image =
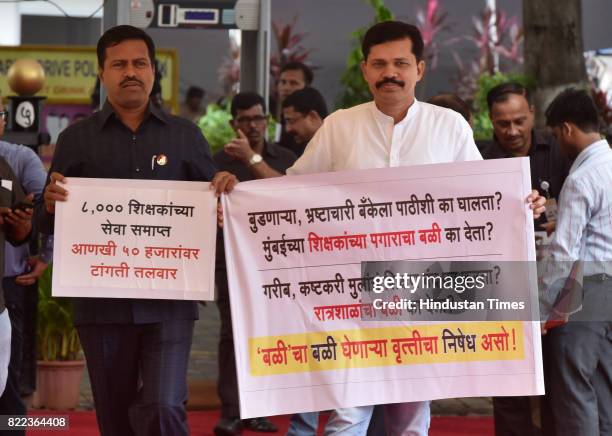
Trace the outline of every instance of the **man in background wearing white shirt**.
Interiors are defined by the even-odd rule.
[[[292,175],[358,169],[392,167],[475,160],[482,159],[475,144],[470,126],[459,114],[452,110],[417,101],[415,97],[415,86],[422,78],[426,67],[423,58],[424,42],[416,26],[397,21],[389,21],[375,24],[366,32],[362,45],[363,56],[362,71],[375,100],[349,109],[339,110],[328,116],[307,147],[303,155],[286,173]],[[429,401],[385,405],[386,435],[427,435],[430,421]],[[332,413],[326,426],[325,434],[365,435],[374,406],[338,409]],[[540,214],[543,210],[544,199],[534,192],[528,198],[535,213]],[[302,429],[294,431],[290,428],[290,435],[308,434]]]
[[[585,90],[568,89],[557,96],[546,111],[547,124],[552,127],[554,135],[562,150],[573,162],[560,194],[556,230],[550,250],[550,259],[561,269],[560,263],[583,262],[583,296],[581,309],[569,316],[569,322],[549,329],[547,345],[550,358],[547,391],[549,395],[556,434],[591,436],[612,434],[612,166],[612,151],[607,141],[601,138],[598,129],[598,115],[594,103]],[[548,301],[553,301],[558,297],[559,289],[548,288]]]

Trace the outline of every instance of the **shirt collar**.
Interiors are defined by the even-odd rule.
[[[380,123],[385,124],[395,124],[394,119],[390,116],[385,114],[379,110],[374,101],[372,101],[371,104],[372,111],[376,120]],[[409,108],[405,117],[399,122],[396,124],[399,126],[406,124],[410,119],[414,118],[420,109],[420,104],[415,96],[413,103]]]
[[[98,113],[99,127],[102,128],[107,122],[110,117],[114,115],[114,110],[112,106],[109,102],[110,101],[106,100],[102,108]]]
[[[148,113],[152,115],[160,121],[165,124],[169,124],[170,122],[169,118],[167,113],[160,108],[149,101],[148,109]]]
[[[572,165],[569,172],[570,174],[577,170],[586,160],[598,154],[610,151],[610,147],[606,139],[601,140],[597,141],[588,146],[577,156]]]
[[[539,149],[543,147],[548,149],[551,147],[551,143],[549,137],[543,132],[532,128],[532,135],[531,133],[532,140],[530,149],[527,156],[531,156]],[[509,157],[512,155],[505,151],[501,146],[495,134],[493,136],[493,144],[495,145],[496,157]]]
[[[113,116],[117,118],[115,111],[113,107],[107,99],[104,105],[99,114],[99,126],[101,130],[105,126],[109,119]],[[165,124],[169,123],[168,115],[162,110],[153,104],[149,101],[146,114],[145,115],[144,120],[148,120],[149,116],[153,116],[160,121]]]
[[[542,131],[536,130],[534,129],[532,132],[532,147],[535,151],[538,148],[543,147],[550,148],[551,144],[550,137],[547,135]]]
[[[265,141],[264,144],[263,155],[266,156],[276,157],[277,155],[276,145]]]

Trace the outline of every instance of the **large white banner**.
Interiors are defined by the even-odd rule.
[[[531,190],[528,159],[513,159],[353,171],[271,179],[242,183],[230,194],[223,197],[225,227],[224,232],[242,418],[366,405],[458,397],[501,395],[537,395],[543,393],[540,334],[538,322],[515,320],[492,322],[457,321],[441,322],[419,322],[377,318],[371,314],[396,315],[403,309],[373,309],[368,285],[361,276],[361,261],[427,260],[432,261],[534,261],[535,257],[532,214],[525,199]],[[509,279],[531,297],[526,305],[537,304],[537,286],[535,274],[517,274]],[[488,273],[489,280],[498,280],[499,272]]]
[[[192,300],[212,300],[214,296],[214,267],[216,236],[216,198],[208,183],[166,181],[68,178],[65,187],[69,192],[68,201],[56,205],[53,286],[53,296]]]

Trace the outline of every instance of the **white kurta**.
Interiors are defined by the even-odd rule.
[[[309,143],[302,157],[287,171],[287,175],[294,175],[357,169],[392,167],[474,160],[482,159],[473,139],[473,133],[468,123],[455,111],[415,100],[404,119],[395,125],[393,118],[380,112],[373,101],[347,109],[339,110],[328,116],[321,127]]]

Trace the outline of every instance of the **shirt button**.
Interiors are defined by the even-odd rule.
[[[136,135],[133,135],[132,138],[133,141],[136,141]]]
[[[136,172],[140,172],[140,168],[138,167],[136,167],[135,170]]]

